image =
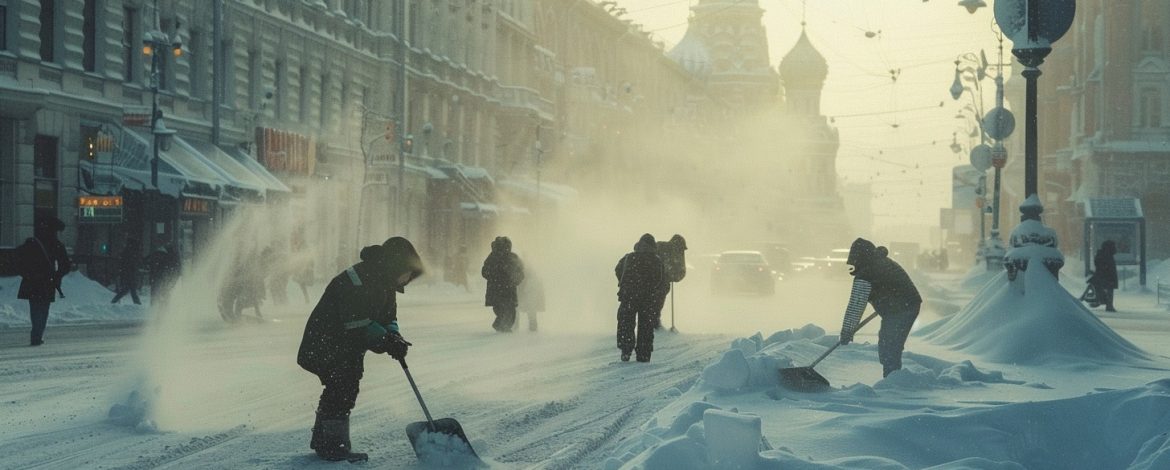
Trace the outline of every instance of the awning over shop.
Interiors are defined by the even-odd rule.
[[[218,197],[221,189],[230,183],[213,168],[211,163],[202,157],[188,145],[184,145],[179,137],[174,136],[169,150],[159,150],[158,187],[160,193],[176,197],[182,194],[209,197]],[[140,190],[151,187],[151,167],[150,162],[153,156],[150,141],[153,137],[136,130],[123,128],[113,155],[113,163],[114,173],[121,179],[123,187]]]
[[[477,216],[483,218],[489,218],[497,216],[500,211],[496,205],[492,204],[472,202],[460,202],[460,208],[469,215]]]
[[[267,184],[264,179],[221,149],[208,142],[196,141],[184,141],[180,140],[175,143],[187,146],[193,151],[201,155],[213,165],[215,169],[228,181],[229,186],[263,196],[267,188]]]
[[[534,180],[524,179],[509,179],[498,182],[498,186],[524,197],[531,198],[535,198],[538,196],[543,199],[545,198],[558,204],[563,204],[575,200],[578,196],[577,190],[569,186],[541,181],[539,185]]]
[[[225,152],[234,160],[242,165],[254,174],[264,185],[266,191],[270,191],[288,193],[293,191],[278,178],[270,172],[259,162],[239,149],[232,147],[225,147],[220,149]]]

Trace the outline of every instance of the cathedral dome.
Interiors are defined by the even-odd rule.
[[[781,61],[779,68],[779,72],[784,83],[788,86],[805,84],[819,86],[824,82],[828,72],[828,65],[826,59],[811,43],[805,31],[802,31],[801,35],[797,42]]]
[[[690,28],[688,31],[677,45],[669,51],[668,57],[681,65],[685,70],[691,74],[701,78],[707,78],[712,72],[712,63],[708,49],[701,39]]]

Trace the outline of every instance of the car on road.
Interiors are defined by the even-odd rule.
[[[775,292],[777,273],[771,266],[763,254],[758,251],[724,251],[715,261],[711,269],[711,288],[713,293],[720,294],[736,292],[752,292],[769,295]]]

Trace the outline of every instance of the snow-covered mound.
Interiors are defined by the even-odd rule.
[[[1066,290],[1045,269],[1031,269],[1020,273],[1025,288],[1023,292],[1007,280],[1006,273],[1000,273],[981,290],[969,304],[956,314],[927,326],[915,333],[934,343],[977,355],[996,362],[1023,364],[1037,364],[1061,362],[1102,361],[1126,362],[1148,359],[1144,352],[1109,328]]]
[[[139,293],[143,305],[134,305],[130,296],[124,297],[119,304],[111,304],[114,293],[100,284],[86,277],[79,272],[75,271],[65,275],[61,288],[66,297],[57,299],[51,306],[48,320],[49,324],[129,321],[143,321],[148,311],[149,297],[146,293],[150,288],[140,288]],[[27,300],[16,299],[21,279],[21,277],[0,277],[0,327],[15,326],[26,326],[30,324]]]

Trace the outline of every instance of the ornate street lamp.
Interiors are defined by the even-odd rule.
[[[158,30],[146,32],[143,39],[143,54],[151,58],[150,88],[152,92],[151,130],[152,135],[151,182],[152,190],[148,194],[148,200],[147,220],[153,224],[162,213],[157,206],[161,196],[158,178],[160,155],[160,150],[169,149],[172,138],[176,131],[168,129],[163,122],[163,112],[159,109],[158,96],[162,78],[160,74],[160,64],[168,50],[176,59],[182,55],[182,43],[177,32],[178,26],[177,21],[175,27],[176,33],[172,36]],[[158,6],[156,1],[154,7],[155,19],[154,24],[157,29],[160,23]],[[152,227],[152,243],[154,238],[156,229]]]
[[[994,11],[996,20],[1001,29],[1013,42],[1012,52],[1026,69],[1021,72],[1026,81],[1025,146],[1025,194],[1027,199],[1021,206],[1021,223],[1013,232],[1011,238],[1012,249],[1007,256],[1006,266],[1010,278],[1014,279],[1018,270],[1026,270],[1029,258],[1035,254],[1021,249],[1026,245],[1040,245],[1046,253],[1041,256],[1046,267],[1055,277],[1063,263],[1063,257],[1056,248],[1057,243],[1055,231],[1043,225],[1039,218],[1043,208],[1037,193],[1038,130],[1037,115],[1037,80],[1041,73],[1039,67],[1052,49],[1051,45],[1065,34],[1071,26],[1075,12],[1075,0],[996,0]]]
[[[973,14],[980,8],[987,6],[984,0],[962,0],[958,2],[959,6],[966,8],[969,13]]]

